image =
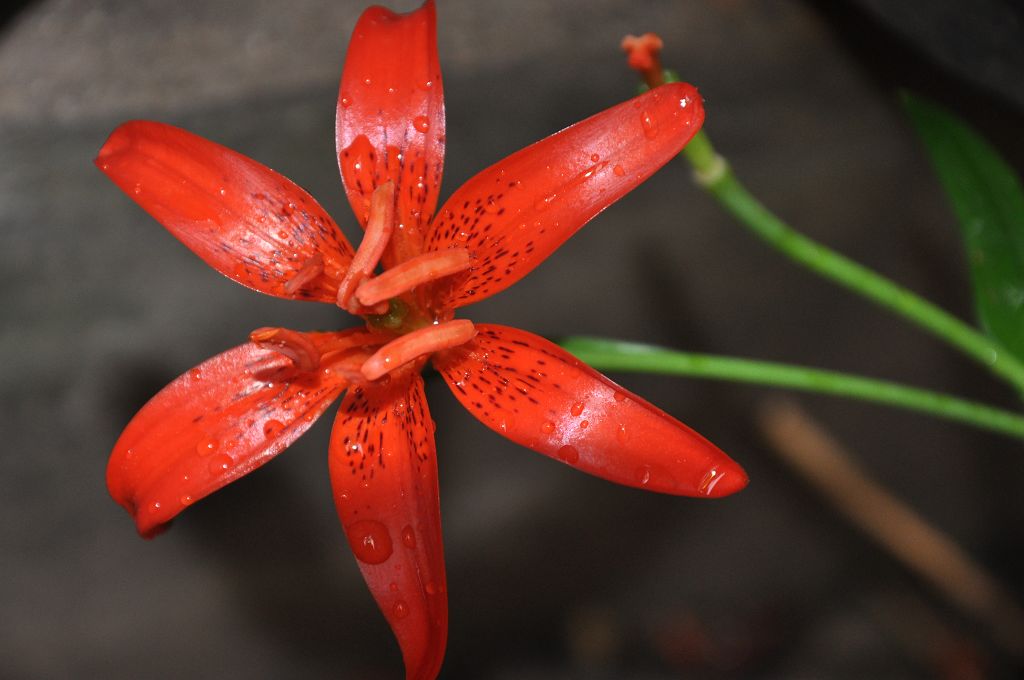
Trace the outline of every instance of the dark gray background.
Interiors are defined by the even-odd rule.
[[[144,542],[105,492],[105,459],[121,428],[145,400],[176,375],[268,324],[313,329],[351,323],[330,307],[273,300],[227,282],[182,247],[92,168],[92,156],[118,122],[140,116],[178,124],[254,157],[308,188],[356,240],[333,156],[333,111],[345,46],[362,3],[323,0],[190,2],[50,0],[26,5],[0,32],[0,433],[0,677],[11,678],[400,677],[400,654],[359,575],[334,514],[325,466],[329,416],[275,462],[190,509],[157,541]],[[776,460],[754,426],[754,409],[771,391],[691,380],[623,375],[615,378],[706,434],[745,465],[753,482],[741,495],[717,503],[659,496],[609,485],[504,442],[464,413],[435,375],[427,381],[438,440],[451,610],[445,678],[932,677],[952,671],[943,647],[933,660],[907,640],[907,631],[949,630],[970,661],[998,676],[1012,673],[1012,662],[990,647],[982,631],[861,535]],[[709,132],[741,176],[767,204],[811,235],[970,318],[965,269],[951,213],[892,96],[894,85],[915,84],[972,119],[1021,166],[1019,5],[980,2],[996,20],[971,33],[972,19],[939,2],[938,31],[927,31],[929,15],[885,16],[885,2],[863,12],[846,3],[720,0],[705,2],[440,2],[439,43],[447,97],[448,143],[443,198],[471,174],[532,141],[630,96],[636,84],[616,46],[625,32],[660,31],[668,61],[706,97]],[[733,223],[672,164],[589,226],[518,286],[466,312],[475,320],[502,322],[550,336],[585,333],[855,371],[1014,406],[1008,390],[938,342],[780,259]],[[1019,591],[1023,584],[1020,443],[919,416],[826,398],[799,399],[855,453],[866,469]]]

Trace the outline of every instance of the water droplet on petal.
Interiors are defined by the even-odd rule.
[[[398,600],[393,607],[393,613],[396,618],[401,619],[406,617],[409,613],[409,609],[407,604],[403,600]]]
[[[574,464],[578,462],[579,458],[579,453],[577,449],[570,445],[565,445],[560,448],[557,453],[558,458],[570,464]]]
[[[654,139],[658,134],[657,124],[647,111],[644,111],[641,115],[641,123],[644,135],[648,139]]]
[[[649,484],[651,477],[651,470],[649,466],[643,465],[636,469],[636,479],[640,486],[645,486]]]
[[[162,507],[161,501],[153,501],[148,507],[148,511],[154,514],[160,511]]]
[[[570,412],[572,416],[576,417],[580,416],[584,409],[585,404],[582,402],[576,402],[570,407]]]
[[[545,434],[550,434],[554,432],[555,426],[554,422],[550,421],[544,421],[541,426],[541,431]]]
[[[225,454],[218,454],[209,459],[208,465],[208,469],[211,474],[216,475],[220,474],[230,469],[234,462],[232,458]]]
[[[714,488],[724,476],[724,473],[719,473],[716,468],[711,468],[704,476],[698,486],[698,491],[701,495],[708,496],[712,493]]]
[[[414,531],[410,525],[406,525],[402,530],[401,535],[403,544],[410,549],[414,549],[416,546],[416,539]]]
[[[189,377],[193,380],[201,380],[203,376],[201,370],[198,368],[193,368],[188,373]]]
[[[283,430],[285,426],[281,421],[274,419],[268,419],[263,426],[263,433],[266,438],[270,438],[275,436]]]
[[[342,95],[340,98],[340,103],[343,108],[348,108],[352,103],[352,99],[346,95]]]
[[[619,164],[613,165],[613,172],[616,176],[621,177],[625,175],[626,173],[625,169]]]
[[[416,130],[422,133],[426,133],[430,128],[430,120],[425,116],[416,116],[413,120],[413,125]]]
[[[184,506],[188,506],[194,502],[194,498],[190,495],[183,495],[180,499],[180,503]]]
[[[425,590],[428,595],[435,595],[437,592],[437,588],[436,584],[432,581],[428,581],[425,586]]]
[[[592,153],[590,157],[591,161],[597,163],[600,159],[600,155],[596,153]]]
[[[626,442],[626,426],[624,423],[620,423],[616,431],[616,437],[619,442],[623,444]]]
[[[579,427],[581,429],[586,429],[589,425],[589,421],[585,419],[581,421],[580,420]]]
[[[353,551],[357,559],[368,564],[380,564],[387,560],[393,553],[392,539],[388,530],[382,523],[374,520],[361,520],[353,523],[347,527],[346,532]]]
[[[197,453],[201,456],[209,455],[215,452],[219,446],[219,442],[215,439],[211,438],[207,438],[197,443],[196,448]]]

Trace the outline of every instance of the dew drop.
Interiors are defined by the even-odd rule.
[[[698,491],[701,495],[708,496],[712,493],[714,488],[719,482],[723,478],[724,474],[720,474],[716,468],[711,468],[704,476],[698,486]]]
[[[427,90],[431,89],[434,84],[432,80],[428,79],[418,83],[419,89]]]
[[[398,592],[399,588],[397,584],[393,582],[389,584],[389,590],[392,592]]]
[[[403,544],[410,549],[415,549],[416,545],[416,539],[414,531],[410,525],[406,525],[402,530],[401,535]]]
[[[180,503],[184,506],[188,506],[194,502],[194,498],[190,495],[183,495],[180,499]]]
[[[136,195],[140,195],[142,192],[142,187],[141,183],[136,183],[133,189],[133,193]]]
[[[565,445],[560,448],[557,453],[558,458],[570,464],[574,464],[578,462],[579,458],[579,453],[577,449],[570,445]]]
[[[363,85],[368,87],[372,85],[372,79],[369,77],[367,77],[362,80]]]
[[[437,592],[437,588],[436,584],[432,581],[428,581],[425,586],[425,592],[429,595],[435,595]]]
[[[409,613],[409,609],[407,604],[403,600],[398,600],[393,607],[393,613],[396,618],[401,619],[406,617]]]
[[[201,370],[198,368],[192,368],[188,373],[189,377],[193,380],[201,380],[203,376]]]
[[[541,431],[545,434],[550,434],[554,432],[555,428],[555,424],[551,421],[544,421],[541,426]]]
[[[268,419],[263,426],[263,433],[266,438],[270,438],[275,436],[283,430],[285,426],[281,421],[274,419]]]
[[[162,507],[161,501],[154,501],[148,505],[148,511],[154,514],[160,511]]]
[[[219,442],[215,439],[211,438],[207,438],[197,443],[196,448],[197,453],[201,456],[206,456],[215,452],[219,446]]]
[[[392,555],[393,549],[392,540],[387,528],[380,522],[373,520],[362,520],[352,523],[346,530],[350,544],[357,559],[368,564],[379,564],[384,562]]]
[[[657,137],[658,133],[657,125],[654,120],[646,110],[641,115],[641,124],[644,135],[647,139],[653,139]]]
[[[591,161],[597,163],[600,159],[600,155],[596,153],[592,153],[590,157]]]
[[[586,429],[589,425],[589,421],[585,419],[581,421],[580,420],[579,427],[581,429]]]
[[[400,400],[394,405],[393,412],[396,417],[401,417],[405,413],[407,406],[405,400]]]
[[[644,465],[637,468],[636,473],[636,479],[640,486],[646,486],[649,484],[651,477],[651,471],[650,466]]]
[[[277,232],[277,236],[281,239],[283,240],[287,240],[290,235],[290,233],[286,230],[282,229]]]
[[[538,211],[538,212],[546,210],[557,197],[557,194],[551,194],[538,199],[534,204],[534,209]]]
[[[232,458],[225,454],[218,454],[209,459],[208,465],[208,469],[211,474],[215,475],[220,474],[230,469],[234,462]]]
[[[422,133],[426,133],[430,128],[430,120],[425,116],[416,116],[413,120],[413,125],[416,130]]]
[[[584,409],[585,404],[580,401],[575,403],[570,407],[570,412],[572,416],[577,417],[581,415]]]
[[[617,402],[622,402],[626,399],[626,395],[624,393],[620,391],[616,391],[614,394],[614,400]]]
[[[620,423],[616,431],[616,437],[619,442],[624,444],[626,441],[626,426],[624,423]]]
[[[348,108],[352,103],[352,99],[346,95],[342,95],[340,99],[340,103],[343,108]]]
[[[220,187],[218,192],[221,197],[226,196],[227,191],[225,187]]]
[[[620,164],[613,165],[613,172],[616,176],[621,177],[625,175],[626,173],[624,169]]]

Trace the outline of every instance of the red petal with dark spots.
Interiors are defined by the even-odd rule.
[[[433,428],[423,390],[423,381],[416,370],[402,370],[366,388],[352,388],[344,399],[332,431],[329,461],[333,491],[340,519],[365,580],[398,639],[403,654],[407,679],[434,680],[440,668],[445,650],[447,631],[447,596],[440,521],[436,459]]]
[[[594,216],[625,195],[675,156],[701,127],[704,116],[701,98],[692,86],[682,83],[668,84],[598,114],[522,150],[476,175],[453,194],[437,215],[427,234],[427,251],[464,246],[476,257],[475,267],[439,289],[437,308],[460,307],[485,298],[510,286],[531,271]]]
[[[436,15],[433,0],[428,0],[420,9],[401,16],[381,7],[372,7],[365,11],[356,25],[347,53],[337,105],[336,146],[341,174],[350,203],[361,224],[366,225],[371,195],[375,187],[389,180],[395,182],[397,214],[399,224],[383,263],[389,266],[420,253],[423,230],[433,214],[441,181],[444,153],[445,118],[442,81],[436,43]]]
[[[186,507],[267,462],[307,430],[347,385],[340,375],[320,370],[300,373],[285,355],[248,343],[215,356],[174,380],[153,398],[135,415],[115,444],[107,469],[107,486],[113,498],[133,516],[140,534],[152,535]],[[309,334],[317,345],[336,347],[351,333],[360,338],[366,334],[360,329],[352,332]]]
[[[334,222],[311,196],[289,180],[253,160],[217,144],[170,125],[147,121],[132,121],[117,128],[103,146],[94,162],[112,181],[203,260],[223,274],[248,287],[277,297],[335,302],[338,279],[350,262],[354,252]],[[300,285],[288,283],[298,276]]]
[[[466,344],[435,356],[434,361],[458,400],[484,424],[513,441],[593,475],[625,485],[678,495],[713,497],[725,496],[746,487],[748,479],[741,467],[703,437],[665,413],[621,387],[555,345],[535,335],[509,327],[479,324],[477,336]]]

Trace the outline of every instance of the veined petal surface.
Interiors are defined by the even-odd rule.
[[[95,163],[122,190],[196,254],[221,273],[246,286],[277,297],[334,302],[338,280],[351,261],[354,251],[334,222],[311,196],[282,175],[236,152],[174,126],[150,121],[132,121],[119,126],[102,146]],[[288,286],[290,280],[303,275],[303,286]],[[313,262],[319,271],[309,271]]]
[[[427,234],[428,251],[456,247],[467,248],[475,259],[473,268],[438,289],[437,307],[460,307],[498,293],[528,274],[589,220],[641,183],[678,153],[703,124],[703,102],[695,89],[686,83],[674,83],[660,87],[589,118],[517,152],[473,177],[451,196],[438,213]]]
[[[695,431],[621,387],[549,341],[520,329],[477,323],[477,336],[466,344],[435,356],[434,363],[459,401],[484,424],[513,441],[583,471],[620,484],[677,495],[715,497],[731,494],[746,486],[748,478],[740,466]]]
[[[332,431],[329,459],[331,481],[339,517],[362,573],[381,610],[391,626],[401,647],[408,680],[434,680],[442,664],[447,636],[447,598],[438,494],[437,464],[433,428],[419,373],[422,361],[365,387],[353,387],[345,396]]]

